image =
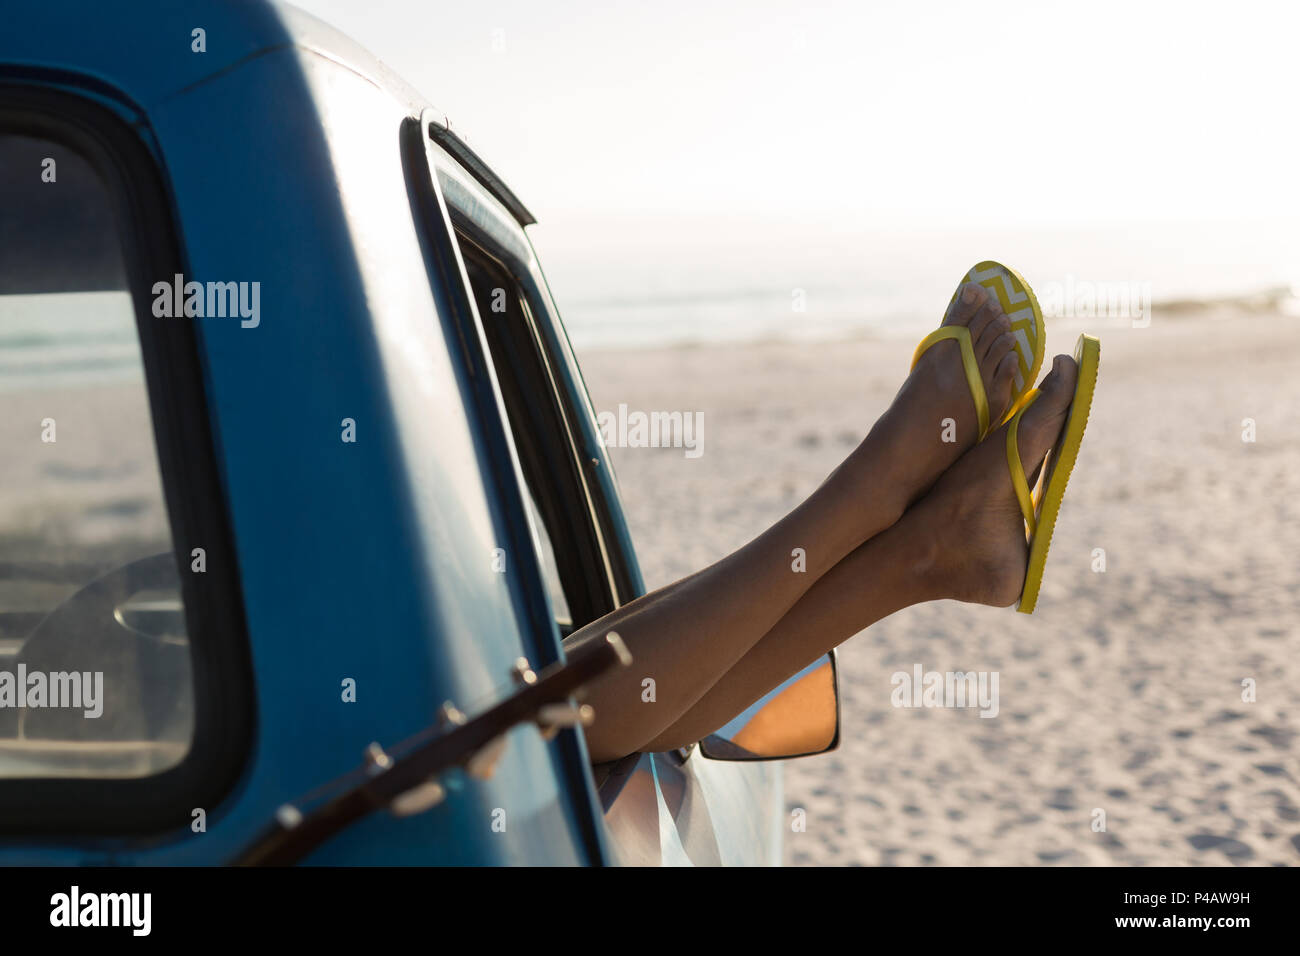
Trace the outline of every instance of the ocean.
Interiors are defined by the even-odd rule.
[[[25,391],[37,388],[83,387],[134,381],[141,379],[141,357],[129,295],[119,290],[75,293],[0,295],[0,392]]]
[[[868,337],[918,337],[938,323],[964,271],[979,261],[992,258],[1020,271],[1035,291],[1047,315],[1065,327],[1098,330],[1174,318],[1196,302],[1227,302],[1262,311],[1295,313],[1300,300],[1300,223],[1184,223],[1059,231],[1028,229],[985,236],[914,232],[851,233],[818,237],[792,229],[788,235],[770,230],[739,239],[729,235],[710,243],[708,231],[690,241],[625,241],[596,249],[563,243],[550,245],[540,226],[533,239],[574,347],[580,351],[731,342],[832,340]]]
[[[1035,291],[1049,320],[1064,330],[1100,330],[1177,319],[1192,303],[1222,302],[1269,314],[1300,315],[1300,226],[1290,223],[1190,223],[1049,231],[1032,228],[986,235],[879,229],[816,232],[802,224],[747,229],[711,224],[666,228],[662,222],[640,231],[635,222],[614,242],[592,243],[588,232],[559,242],[539,227],[531,234],[573,345],[578,352],[765,341],[825,341],[877,337],[918,338],[939,321],[959,280],[976,261],[993,258],[1019,270]],[[121,291],[0,296],[0,391],[64,383],[101,384],[138,378],[140,366],[127,297]]]

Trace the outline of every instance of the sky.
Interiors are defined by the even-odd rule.
[[[1234,257],[1268,279],[1297,252],[1300,58],[1295,51],[1300,4],[1289,2],[1180,3],[1101,2],[813,2],[786,0],[649,3],[491,0],[452,4],[381,0],[300,0],[296,5],[339,28],[390,65],[447,115],[539,218],[540,250],[581,292],[599,286],[602,269],[651,291],[691,282],[729,254],[761,275],[830,238],[855,256],[953,245],[953,262],[966,254],[964,237],[993,236],[1031,258],[1050,244],[1036,235],[1099,237],[1066,244],[1086,260],[1090,242],[1118,243],[1105,268],[1160,271],[1146,246],[1186,243],[1161,255],[1205,260],[1207,270]],[[666,276],[636,275],[628,259],[657,258]]]

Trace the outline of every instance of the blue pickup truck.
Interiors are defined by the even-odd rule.
[[[261,2],[49,0],[8,9],[0,36],[0,657],[0,864],[778,864],[788,824],[777,758],[729,743],[726,728],[696,747],[591,765],[583,740],[582,686],[630,658],[615,635],[583,655],[564,655],[565,636],[640,594],[644,589],[593,408],[527,231],[531,213],[440,113],[361,48],[294,8]],[[828,679],[828,720],[838,721],[833,658],[815,666]],[[780,687],[737,720],[780,702]]]

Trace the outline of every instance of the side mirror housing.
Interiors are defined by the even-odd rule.
[[[764,695],[717,731],[700,741],[700,752],[704,757],[717,760],[740,761],[787,759],[824,753],[837,749],[839,742],[838,668],[836,654],[833,650]]]

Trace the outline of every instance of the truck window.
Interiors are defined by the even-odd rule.
[[[62,142],[0,131],[0,370],[0,597],[0,777],[149,777],[182,761],[194,730],[194,697],[189,645],[136,325],[109,190],[90,163]]]
[[[564,546],[563,536],[557,542],[553,535],[563,535],[552,492],[543,478],[545,468],[535,436],[529,433],[524,408],[539,404],[545,396],[527,394],[528,381],[539,382],[538,378],[527,374],[522,365],[532,362],[523,304],[516,283],[502,267],[463,238],[458,236],[470,283],[485,330],[515,443],[520,455],[526,483],[525,503],[531,520],[531,533],[561,634],[566,636],[575,626],[555,549]]]

